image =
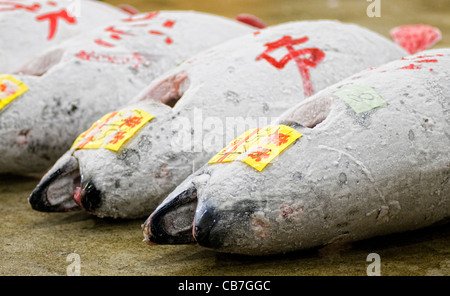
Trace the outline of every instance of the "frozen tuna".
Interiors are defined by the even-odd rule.
[[[450,136],[449,132],[450,90],[450,49],[428,51],[361,72],[321,91],[286,112],[267,129],[261,129],[254,137],[246,142],[246,152],[240,146],[235,149],[238,153],[234,155],[227,149],[223,150],[206,165],[188,178],[170,194],[147,220],[144,227],[144,237],[150,242],[164,244],[180,244],[193,243],[222,252],[254,255],[273,254],[326,245],[335,242],[348,242],[425,227],[450,218]]]
[[[105,116],[88,130],[43,178],[30,197],[30,203],[34,209],[45,211],[62,211],[83,209],[100,217],[133,218],[148,216],[169,193],[197,168],[207,162],[210,157],[238,132],[256,125],[268,125],[271,120],[313,93],[367,67],[379,65],[407,54],[400,47],[377,34],[356,25],[330,21],[291,22],[271,27],[233,40],[199,54],[154,81],[131,104]]]
[[[85,33],[96,27],[104,25],[130,16],[120,9],[98,1],[85,0],[81,1],[61,0],[55,0],[51,1],[43,0],[6,0],[0,2],[0,73],[10,73],[16,70],[25,62],[36,56],[49,47],[56,45],[69,38],[81,33]]]
[[[176,11],[162,11],[134,15],[91,32],[74,38],[48,50],[42,55],[23,66],[20,70],[21,74],[0,76],[1,95],[0,116],[0,155],[0,173],[26,174],[31,173],[43,173],[68,149],[79,134],[90,126],[94,119],[128,102],[160,74],[174,67],[190,56],[206,48],[247,33],[253,32],[254,28],[234,20],[203,13]]]

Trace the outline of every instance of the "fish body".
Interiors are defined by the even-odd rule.
[[[11,73],[16,70],[25,62],[31,59],[49,47],[56,45],[69,38],[79,34],[88,32],[94,28],[100,26],[129,17],[129,15],[120,9],[98,1],[85,0],[81,1],[59,0],[48,1],[40,0],[21,0],[19,1],[9,0],[0,1],[0,73]]]
[[[197,168],[201,166],[240,130],[244,131],[252,126],[267,125],[271,120],[313,93],[367,67],[377,65],[406,55],[405,51],[381,36],[359,26],[332,21],[314,21],[310,22],[293,22],[271,27],[229,41],[197,55],[155,80],[129,105],[116,111],[124,111],[138,109],[149,113],[154,117],[116,151],[108,149],[73,149],[68,151],[41,181],[29,198],[33,208],[45,211],[55,211],[83,209],[100,217],[133,218],[148,216],[168,194]],[[70,201],[71,207],[63,206],[61,200]],[[63,187],[66,192],[57,194]]]
[[[248,33],[253,32],[253,28],[231,19],[198,12],[170,11],[161,11],[133,15],[69,40],[49,49],[41,55],[21,67],[20,74],[11,75],[26,86],[28,90],[0,109],[0,152],[3,156],[0,162],[0,173],[27,174],[42,174],[68,149],[79,134],[88,128],[94,119],[126,103],[158,76],[194,54],[232,38]]]
[[[450,216],[450,137],[449,133],[450,89],[450,49],[437,49],[427,51],[363,71],[325,89],[285,112],[272,126],[287,126],[302,135],[281,152],[261,170],[249,160],[261,147],[243,153],[232,162],[208,164],[189,177],[167,197],[145,222],[144,235],[150,242],[168,244],[194,243],[222,252],[255,255],[274,254],[321,246],[336,242],[345,243],[393,233],[414,230],[447,220]]]

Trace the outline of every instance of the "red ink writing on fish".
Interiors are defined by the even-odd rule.
[[[67,11],[64,9],[60,10],[62,11],[44,14],[36,17],[36,20],[40,21],[44,21],[48,20],[49,22],[49,34],[47,38],[49,40],[53,39],[57,29],[59,19],[65,20],[67,23],[72,24],[76,24],[76,20],[74,16],[69,15]]]
[[[176,21],[171,20],[167,20],[163,25],[164,27],[171,28],[174,26],[175,22]]]
[[[123,30],[118,29],[113,26],[111,26],[105,29],[106,32],[111,33],[109,36],[112,40],[105,41],[105,40],[100,38],[93,41],[98,45],[108,47],[115,47],[116,45],[110,41],[119,41],[125,36],[133,36],[135,35]],[[158,12],[153,12],[136,18],[130,17],[129,19],[123,20],[129,22],[149,20],[153,18],[158,15]],[[165,41],[168,44],[172,44],[173,40],[163,32],[158,30],[151,30],[147,31],[151,34],[156,35],[166,36]],[[168,28],[172,28],[176,22],[172,20],[166,20],[162,25],[163,27]],[[138,24],[133,24],[129,26],[135,27],[137,26],[140,27],[146,26],[149,24],[142,23]]]
[[[104,41],[101,39],[97,39],[93,41],[95,42],[93,43],[95,43],[101,46],[108,47],[115,47],[115,45],[108,42]]]
[[[111,32],[112,34],[110,36],[111,38],[116,39],[121,39],[120,35],[124,35],[133,36],[133,34],[126,32],[125,31],[116,29],[114,26],[111,26],[105,29],[106,32]]]
[[[46,13],[35,17],[36,21],[40,22],[43,21],[49,21],[49,32],[47,37],[47,41],[53,39],[56,33],[58,28],[59,20],[63,20],[69,24],[76,24],[76,18],[68,13],[66,9],[63,9],[59,11]],[[30,5],[26,5],[14,2],[2,1],[0,4],[0,12],[5,11],[9,11],[22,10],[34,13],[38,12],[42,8],[41,4],[37,3]],[[57,6],[57,3],[53,1],[47,1],[46,4],[53,7]]]
[[[401,69],[407,69],[411,70],[418,69],[422,69],[422,64],[433,63],[437,63],[438,61],[437,57],[439,57],[444,56],[441,54],[438,54],[434,55],[420,55],[412,58],[408,58],[404,57],[401,59],[407,61],[411,61],[413,62],[405,66],[398,68]],[[428,70],[433,71],[433,68]]]
[[[20,10],[20,9],[32,12],[34,12],[40,9],[41,7],[41,5],[37,3],[29,6],[18,3],[10,2],[0,2],[0,6],[5,6],[7,7],[3,8],[0,7],[0,12],[3,11],[9,11]]]
[[[146,59],[138,53],[134,53],[121,56],[119,55],[99,54],[92,51],[88,52],[82,50],[76,54],[76,58],[77,57],[82,60],[89,61],[104,62],[113,64],[124,65],[128,64],[134,66],[136,69],[140,66],[146,62]]]
[[[258,60],[264,59],[278,69],[283,69],[289,61],[294,60],[296,63],[302,78],[304,93],[307,97],[313,94],[313,88],[310,79],[310,75],[309,68],[315,67],[325,58],[325,53],[321,50],[317,48],[304,48],[295,50],[293,45],[298,45],[306,42],[310,39],[307,36],[293,40],[291,36],[285,36],[278,40],[265,44],[266,50],[255,59]],[[268,54],[280,48],[287,48],[288,53],[279,60],[277,60]],[[306,55],[310,55],[306,58],[300,58]]]
[[[173,42],[172,38],[168,36],[164,33],[160,31],[156,30],[150,30],[149,33],[155,35],[164,35],[166,36],[165,41],[168,44],[172,44]],[[171,20],[168,20],[164,22],[162,26],[168,28],[173,28],[175,21]]]

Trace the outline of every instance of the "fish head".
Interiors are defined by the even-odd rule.
[[[202,247],[221,252],[247,254],[266,252],[264,245],[269,245],[274,238],[271,233],[272,223],[276,222],[266,213],[270,206],[276,207],[277,201],[269,196],[272,192],[263,192],[265,177],[257,174],[250,167],[246,174],[242,175],[234,169],[236,165],[244,165],[240,163],[229,163],[225,164],[206,165],[188,178],[171,193],[146,220],[142,228],[145,241],[149,244],[196,244]],[[235,187],[226,180],[239,181],[234,183]]]
[[[167,197],[146,220],[142,227],[144,234],[144,240],[151,244],[187,244],[195,242],[193,235],[193,222],[197,205],[197,197],[198,191],[208,180],[211,173],[210,167],[204,166],[186,179],[172,192]]]
[[[277,229],[289,229],[281,226],[304,219],[303,214],[304,205],[302,195],[307,196],[314,186],[301,183],[305,169],[294,165],[293,160],[298,158],[299,152],[308,140],[294,141],[274,159],[270,160],[265,168],[258,170],[243,161],[251,153],[251,149],[243,153],[231,162],[207,164],[189,177],[170,194],[148,218],[143,226],[144,240],[151,244],[195,244],[221,252],[245,254],[269,254],[277,252],[277,248],[285,250],[289,248],[280,245],[283,241],[280,237],[294,235],[290,233],[277,233]],[[334,99],[328,95],[312,100],[307,100],[301,106],[283,114],[275,124],[285,125],[309,138],[309,134],[328,118],[333,106]],[[289,184],[301,184],[300,189],[294,195]],[[288,184],[280,187],[276,184]]]
[[[28,200],[32,208],[39,211],[48,212],[59,212],[74,211],[82,209],[76,201],[74,197],[74,192],[77,192],[81,182],[81,176],[78,166],[78,162],[76,158],[72,156],[72,151],[67,151],[44,176],[39,184],[32,192]]]
[[[60,158],[46,175],[42,179],[30,196],[29,200],[32,207],[37,210],[44,211],[68,211],[67,204],[71,205],[70,210],[84,210],[99,217],[126,218],[134,218],[146,216],[157,206],[162,193],[169,192],[175,188],[175,182],[182,182],[176,179],[178,166],[184,161],[183,157],[178,157],[170,150],[171,140],[170,127],[174,116],[171,107],[159,101],[147,100],[128,105],[116,112],[124,112],[126,117],[134,110],[144,111],[153,117],[140,128],[116,150],[107,149],[103,147],[80,147],[75,145]],[[111,126],[115,124],[114,118],[110,120]],[[93,124],[102,123],[102,119]]]

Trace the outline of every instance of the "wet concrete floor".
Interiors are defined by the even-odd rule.
[[[73,259],[67,260],[69,255],[74,253],[79,255],[81,270],[81,275],[256,275],[352,275],[365,276],[370,263],[365,260],[370,253],[378,253],[381,259],[381,275],[450,275],[450,225],[438,226],[417,231],[377,238],[342,246],[334,246],[267,257],[251,257],[217,253],[193,245],[181,246],[150,246],[143,242],[140,227],[144,219],[126,221],[122,220],[100,219],[83,212],[61,213],[43,213],[32,210],[27,201],[28,195],[37,183],[37,179],[4,177],[0,182],[0,275],[65,275]]]
[[[378,253],[381,259],[381,275],[450,275],[450,228],[449,224],[411,232],[373,239],[342,246],[335,246],[267,257],[251,257],[222,254],[194,246],[149,246],[142,242],[141,226],[145,219],[124,220],[99,219],[83,212],[63,213],[40,213],[31,209],[27,201],[28,195],[38,183],[38,179],[7,176],[0,176],[0,275],[66,275],[72,260],[67,261],[69,254],[78,254],[81,265],[81,275],[356,275],[365,276],[369,263],[365,260],[370,253]],[[129,3],[143,11],[170,9],[187,9],[208,12],[230,17],[242,12],[253,13],[261,18],[269,25],[292,20],[319,19],[338,19],[342,21],[358,23],[388,37],[389,28],[403,24],[426,23],[439,27],[443,34],[443,40],[434,47],[450,47],[450,0],[425,1],[411,0],[382,1],[381,18],[369,18],[366,14],[367,1],[359,0],[340,1],[260,0],[235,0],[207,1],[193,0],[189,1],[109,0],[111,4]]]

